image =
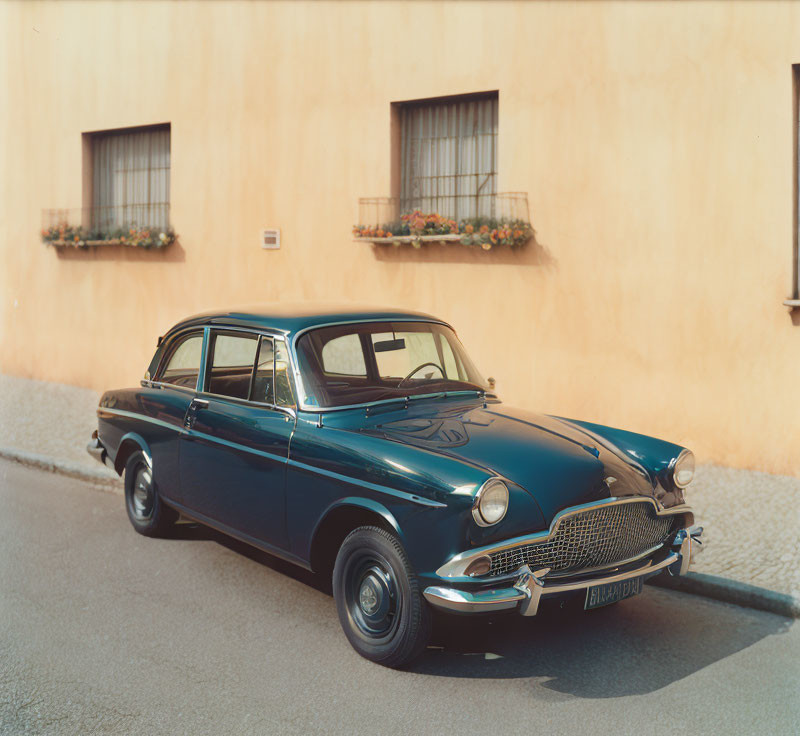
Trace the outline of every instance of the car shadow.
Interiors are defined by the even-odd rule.
[[[174,526],[169,538],[176,540],[199,541],[212,541],[279,573],[290,577],[315,589],[330,595],[332,591],[330,583],[314,573],[296,565],[204,525],[192,522],[183,522]]]
[[[539,687],[551,692],[553,698],[612,698],[654,692],[734,654],[767,637],[787,631],[793,622],[781,617],[670,590],[646,586],[643,594],[609,607],[586,612],[577,598],[562,607],[546,601],[533,619],[513,614],[473,617],[436,614],[429,649],[405,670],[410,674],[454,678],[535,680]],[[329,580],[207,527],[194,523],[176,525],[173,539],[213,541],[257,563],[328,595],[332,594]]]
[[[584,698],[612,698],[653,692],[744,649],[766,637],[787,631],[792,624],[789,619],[699,597],[647,586],[643,594],[610,607],[587,612],[582,609],[582,602],[567,607],[542,610],[533,620],[515,614],[475,620],[451,616],[437,620],[431,647],[411,669],[415,672],[434,676],[495,679],[540,678],[540,686],[558,694]]]

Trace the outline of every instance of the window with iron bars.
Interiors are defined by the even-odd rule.
[[[91,134],[92,174],[91,227],[106,230],[137,228],[167,229],[169,225],[170,181],[170,126],[167,124]]]
[[[497,179],[498,93],[454,97],[399,104],[401,149],[400,212],[407,212],[418,209],[426,213],[436,213],[457,221],[467,218],[495,216]]]

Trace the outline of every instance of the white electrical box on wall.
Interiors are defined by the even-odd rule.
[[[262,248],[267,249],[280,249],[280,229],[266,229],[262,231]]]

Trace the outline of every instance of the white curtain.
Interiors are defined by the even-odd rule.
[[[93,172],[93,203],[92,222],[95,227],[106,228],[147,227],[165,230],[169,224],[170,156],[170,129],[167,125],[139,130],[96,134],[92,142]]]
[[[427,213],[432,212],[457,220],[479,216],[493,216],[497,181],[498,97],[494,95],[451,102],[411,103],[401,108],[401,208],[403,212],[417,208]]]

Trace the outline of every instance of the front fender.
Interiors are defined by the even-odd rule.
[[[657,497],[664,506],[670,506],[683,501],[683,493],[672,486],[671,471],[672,464],[681,452],[686,448],[671,442],[653,437],[602,425],[571,419],[561,420],[579,428],[598,441],[602,442],[611,450],[622,456],[628,462],[643,469],[649,477],[652,483]]]
[[[352,496],[348,496],[337,500],[328,506],[323,513],[314,528],[311,535],[312,544],[319,530],[334,511],[345,507],[361,509],[374,513],[382,517],[393,529],[405,547],[405,541],[403,532],[397,520],[392,512],[385,506],[379,502],[369,498]]]

